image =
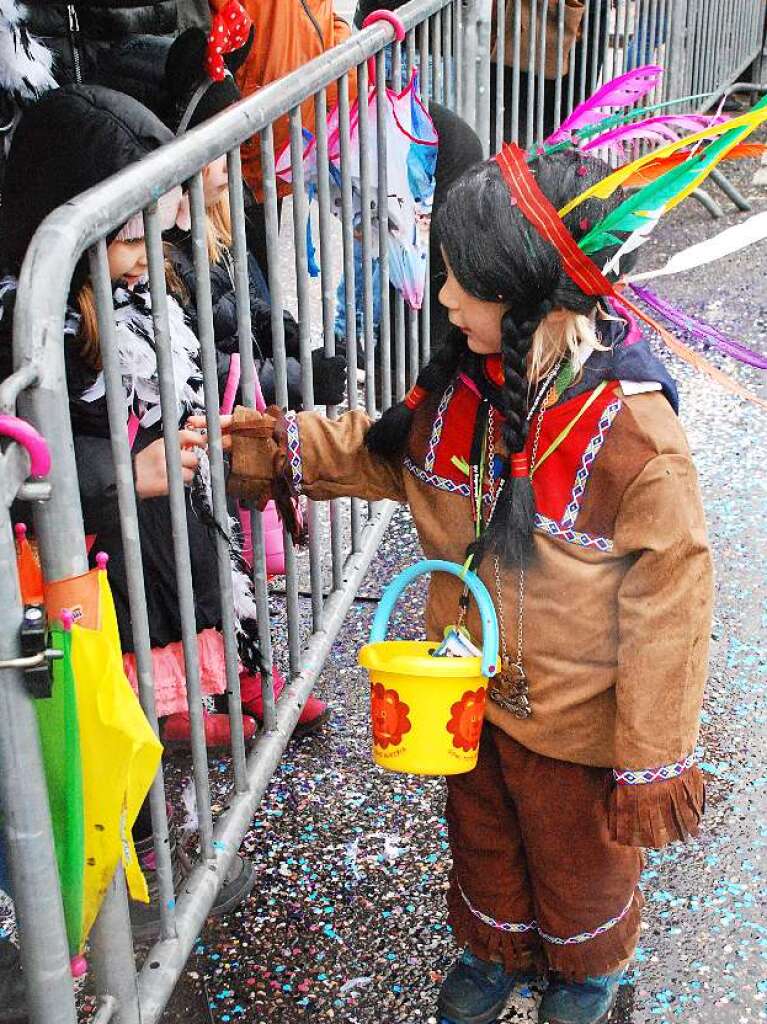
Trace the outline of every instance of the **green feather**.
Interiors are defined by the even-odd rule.
[[[753,131],[755,126],[742,125],[725,132],[685,161],[636,192],[592,228],[579,242],[579,247],[587,254],[593,254],[609,246],[616,245],[616,233],[629,235],[644,226],[648,218],[655,217],[690,187],[702,173],[709,174],[729,149]],[[767,107],[767,96],[753,108],[760,109]]]

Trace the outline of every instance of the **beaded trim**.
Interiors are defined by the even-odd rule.
[[[601,925],[592,931],[583,932],[577,935],[563,938],[543,932],[539,927],[538,931],[541,938],[548,943],[560,946],[565,946],[581,944],[591,940],[605,933],[610,930],[624,919],[632,907],[634,900],[634,893],[627,904],[620,914]]]
[[[568,529],[572,527],[577,517],[593,463],[604,442],[607,433],[615,417],[623,405],[621,400],[616,400],[605,408],[599,421],[596,432],[591,439],[583,454],[580,466],[576,474],[570,501],[561,522],[563,528]]]
[[[509,933],[525,933],[533,931],[538,931],[538,926],[537,921],[525,922],[499,922],[475,908],[469,899],[461,886],[457,883],[461,896],[471,912],[475,916],[485,924],[498,930]]]
[[[695,762],[695,754],[691,754],[686,757],[674,763],[651,769],[621,770],[614,769],[613,774],[615,782],[620,785],[640,785],[652,783],[658,781],[667,781],[678,777],[688,770]]]
[[[291,470],[293,491],[298,495],[302,493],[303,485],[303,479],[299,429],[295,412],[288,411],[285,416],[287,436],[288,458]]]
[[[569,543],[585,548],[593,547],[603,552],[609,552],[613,550],[613,541],[607,538],[595,536],[568,528],[557,522],[537,512],[534,520],[536,527],[553,537],[561,539]]]
[[[539,926],[537,921],[525,922],[504,922],[498,921],[475,908],[458,882],[459,891],[464,901],[473,915],[489,927],[508,933],[526,933],[534,931],[545,941],[553,945],[564,946],[583,944],[609,931],[624,919],[629,912],[634,902],[634,893],[621,913],[591,931],[584,932],[564,938],[544,932]]]
[[[440,476],[417,465],[409,456],[405,456],[403,460],[404,466],[410,473],[423,482],[439,489],[458,494],[465,497],[470,497],[470,489],[468,484],[458,484],[448,478]]]
[[[440,441],[444,425],[444,421],[446,412],[451,399],[454,393],[455,387],[452,383],[445,391],[439,404],[430,439],[424,463],[426,471],[433,472],[436,456],[436,451]]]

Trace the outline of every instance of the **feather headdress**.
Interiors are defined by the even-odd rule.
[[[577,281],[600,282],[605,296],[615,292],[606,275],[619,273],[621,260],[644,243],[664,215],[691,194],[723,160],[761,155],[765,147],[744,141],[760,125],[767,121],[767,96],[746,113],[730,119],[692,114],[657,114],[668,103],[620,112],[614,109],[636,103],[657,85],[663,70],[653,64],[622,75],[604,85],[572,113],[552,135],[526,155],[528,164],[545,154],[571,148],[584,153],[607,149],[622,155],[624,143],[640,140],[664,144],[619,168],[569,201],[555,216],[552,208],[546,221],[539,213],[548,203],[540,193],[532,204],[522,201],[522,191],[538,192],[533,177],[523,171],[524,161],[518,148],[506,146],[496,158],[518,206],[559,250],[567,273]],[[690,317],[647,290],[635,289],[642,302],[678,330],[693,339],[759,369],[767,368],[765,359],[698,318]],[[762,216],[737,226],[669,261],[667,267],[647,277],[692,268],[739,249],[767,235]],[[622,295],[620,299],[658,333],[673,352],[733,392],[764,407],[765,403],[722,372]],[[576,245],[560,220],[590,198],[608,199],[621,185],[637,190],[590,228]],[[616,250],[604,267],[596,267],[590,258],[607,248]],[[637,122],[637,116],[649,113],[653,116]]]

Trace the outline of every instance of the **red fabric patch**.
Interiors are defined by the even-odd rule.
[[[222,10],[213,17],[209,36],[206,60],[206,69],[209,76],[213,81],[220,82],[225,78],[226,68],[223,55],[241,48],[247,41],[252,25],[252,21],[238,0],[231,0]]]
[[[467,461],[470,455],[475,423],[480,401],[479,396],[459,381],[445,413],[441,437],[437,446],[433,472],[458,484],[468,484],[468,477],[452,463],[452,457],[456,456]]]
[[[532,477],[537,511],[549,518],[560,522],[571,499],[575,478],[581,464],[583,453],[598,430],[599,422],[605,409],[614,401],[617,382],[606,388],[589,407],[564,440]],[[437,445],[433,473],[457,484],[466,484],[469,478],[452,462],[453,456],[468,462],[480,399],[474,391],[459,380],[445,413],[440,440]],[[548,410],[544,414],[537,454],[541,457],[560,433],[568,425],[591,396],[593,392],[586,392]],[[493,411],[496,437],[500,444],[503,420],[497,412]],[[530,458],[535,431],[535,416],[529,432],[525,452]]]
[[[604,411],[615,399],[615,383],[607,387],[590,406],[565,439],[532,477],[537,511],[547,517],[557,521],[561,520],[570,501],[575,480],[585,450],[598,430],[598,425]],[[537,455],[541,457],[560,433],[571,421],[594,392],[585,392],[549,410],[544,414]],[[535,432],[534,425],[538,415],[535,416],[528,435],[526,451],[531,452]]]
[[[484,365],[485,375],[491,383],[498,387],[503,387],[505,383],[505,378],[502,363],[502,359],[500,355],[493,355],[486,357]]]

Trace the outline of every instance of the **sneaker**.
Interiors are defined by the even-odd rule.
[[[617,1000],[621,981],[625,973],[625,967],[613,973],[589,978],[581,983],[569,982],[557,975],[551,975],[548,987],[544,993],[539,1010],[539,1024],[606,1024]]]
[[[481,960],[466,949],[445,977],[438,996],[438,1012],[450,1024],[490,1024],[501,1014],[520,975],[506,973],[502,964]]]
[[[159,889],[153,840],[151,836],[135,843],[136,852],[146,880],[151,902],[147,904],[130,901],[131,928],[134,941],[142,943],[152,942],[160,935]],[[255,869],[251,861],[238,855],[231,865],[209,914],[210,918],[219,917],[229,913],[249,895],[255,883]],[[178,892],[192,868],[191,861],[176,840],[175,830],[171,828],[169,835],[174,892]]]
[[[163,720],[160,737],[164,747],[169,750],[191,748],[191,725],[189,712],[171,714]],[[231,731],[228,715],[224,713],[213,714],[205,711],[203,713],[206,746],[212,750],[227,750],[231,748]],[[253,718],[243,714],[243,730],[246,743],[251,742],[255,735],[257,727]]]
[[[2,939],[0,943],[0,1024],[27,1024],[28,1018],[27,1012],[25,983],[21,969],[20,958],[18,948],[8,940]]]
[[[295,736],[300,737],[317,731],[331,716],[330,710],[324,701],[310,695],[303,708],[294,732]],[[251,674],[243,672],[240,677],[243,714],[254,717],[258,722],[263,722],[263,700],[261,692],[261,677],[259,673]],[[275,666],[273,673],[275,699],[279,698],[285,687],[285,679]],[[222,698],[216,698],[217,702]]]

